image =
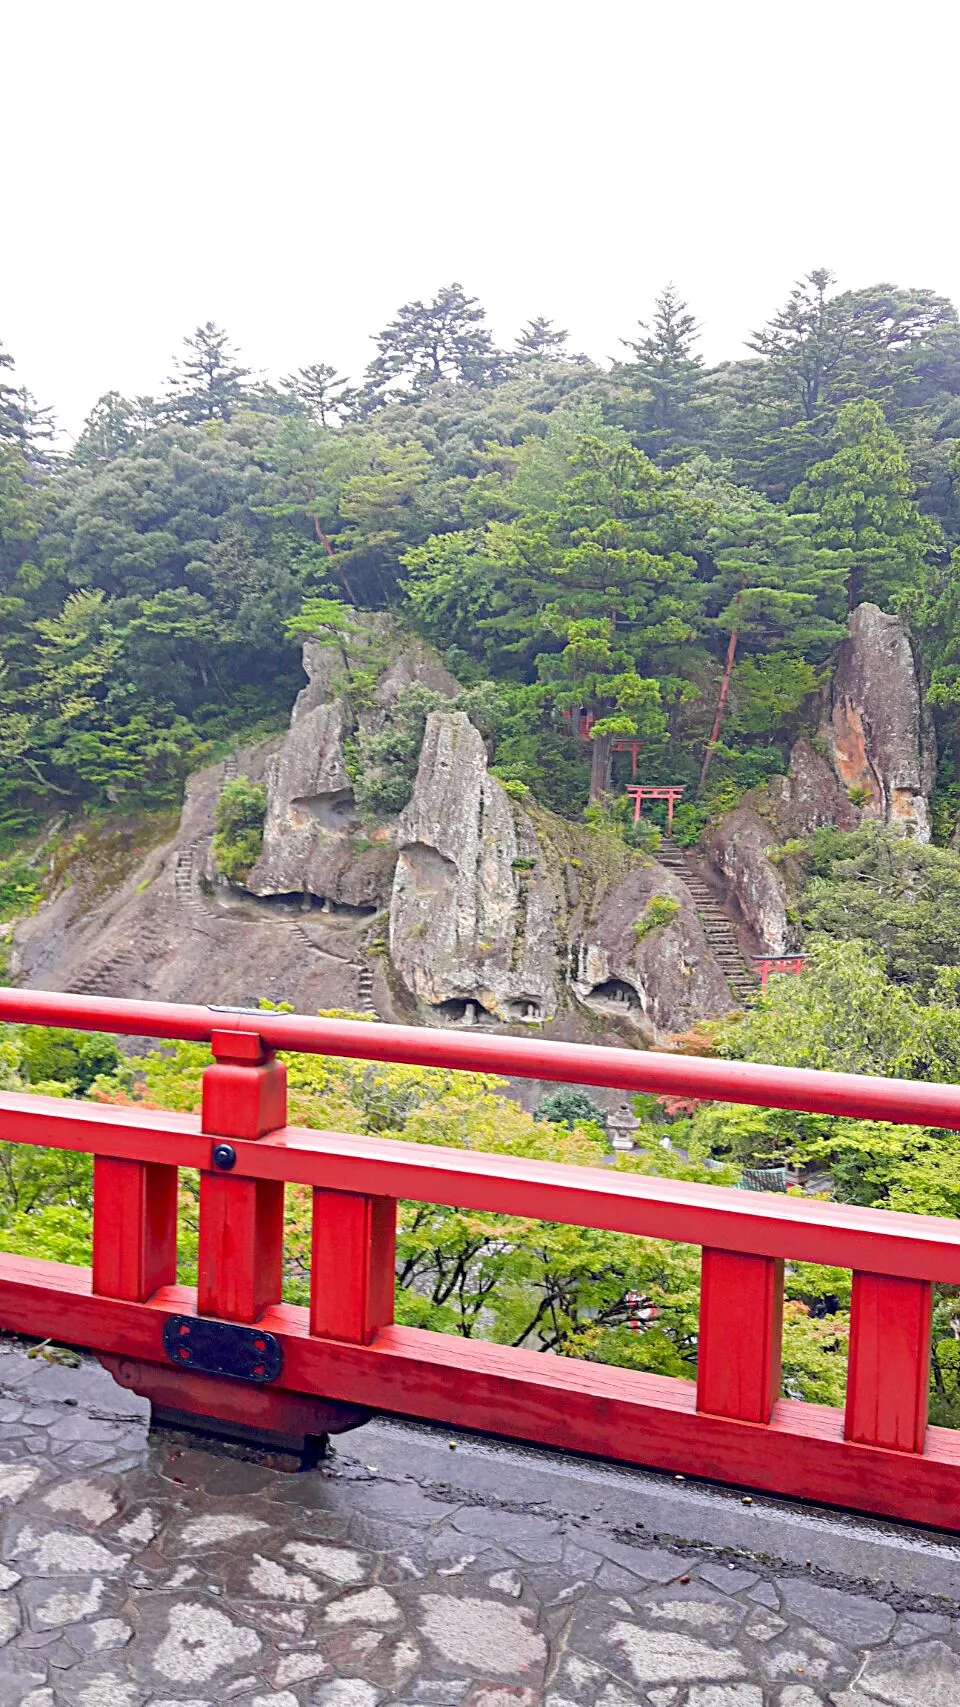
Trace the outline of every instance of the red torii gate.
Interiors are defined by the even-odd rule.
[[[615,753],[630,752],[632,762],[632,777],[636,779],[637,769],[637,757],[643,746],[643,741],[636,737],[618,737],[611,743],[611,751]],[[597,720],[594,712],[581,712],[577,716],[577,736],[584,741],[589,741],[594,724]],[[562,714],[572,729],[573,721],[573,712],[567,708]]]
[[[809,963],[809,955],[798,954],[775,956],[753,956],[754,966],[760,980],[761,991],[766,991],[770,974],[777,973],[796,975],[801,974]]]
[[[646,800],[668,800],[668,834],[672,828],[675,803],[681,799],[685,791],[685,785],[627,785],[626,794],[634,801],[633,823],[639,822],[642,802]]]

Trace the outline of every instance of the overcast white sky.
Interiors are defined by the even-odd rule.
[[[507,342],[524,319],[543,312],[570,329],[574,347],[608,358],[671,277],[701,318],[708,360],[741,354],[743,337],[783,300],[794,277],[828,264],[846,287],[886,280],[928,286],[960,300],[960,232],[956,112],[960,27],[958,0],[878,0],[579,0],[340,0],[32,0],[0,0],[0,103],[5,141],[0,227],[0,338],[17,359],[19,375],[72,432],[105,389],[131,394],[159,389],[184,333],[209,317],[228,329],[250,365],[272,376],[323,359],[356,376],[373,352],[368,340],[404,302],[456,278],[486,304],[495,336]]]

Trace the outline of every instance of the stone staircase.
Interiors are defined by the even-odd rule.
[[[669,838],[663,837],[656,857],[661,864],[684,883],[692,897],[711,950],[731,990],[741,1004],[745,1005],[754,999],[760,990],[757,979],[744,960],[735,930],[707,884],[695,869],[683,849]]]
[[[369,966],[363,964],[358,967],[358,994],[360,1011],[378,1018],[380,1017],[373,1001],[373,973]]]

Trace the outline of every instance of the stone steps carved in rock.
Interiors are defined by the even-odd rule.
[[[683,881],[693,901],[709,947],[733,994],[742,1002],[749,1002],[757,995],[759,987],[755,976],[744,960],[735,930],[704,879],[694,870],[683,849],[664,837],[657,854],[658,862]]]

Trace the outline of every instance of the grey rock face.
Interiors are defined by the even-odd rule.
[[[724,816],[711,837],[707,849],[709,860],[727,887],[731,903],[755,937],[773,954],[786,954],[798,946],[799,933],[788,917],[788,898],[783,879],[766,852],[778,838],[773,826],[749,806],[741,806]]]
[[[279,753],[269,761],[266,773],[267,807],[262,854],[245,885],[254,895],[311,894],[351,906],[376,906],[385,903],[393,865],[393,851],[388,838],[357,850],[350,836],[360,830],[352,786],[345,767],[344,740],[348,730],[346,711],[342,698],[331,698],[331,679],[338,659],[335,650],[308,640],[303,647],[303,664],[309,680],[295,702],[289,732]]]
[[[627,1017],[653,1041],[667,1034],[683,1031],[704,1017],[723,1015],[734,1002],[708,943],[688,890],[678,878],[657,863],[642,864],[632,861],[624,877],[599,894],[590,917],[580,925],[573,989],[579,1000],[606,1017]],[[638,940],[632,925],[642,919],[651,900],[657,896],[676,902],[679,910],[666,924]]]
[[[845,789],[856,788],[865,791],[865,811],[883,822],[903,824],[922,841],[930,841],[929,798],[936,770],[936,747],[931,718],[924,702],[918,668],[909,632],[903,620],[868,603],[860,605],[851,616],[849,636],[841,648],[833,678],[825,730],[836,771]]]
[[[799,739],[791,751],[788,776],[772,778],[767,789],[773,806],[777,829],[783,839],[807,836],[820,827],[830,824],[844,830],[855,829],[862,813],[849,799],[846,788],[842,787],[830,764],[806,739]]]
[[[397,836],[399,850],[390,911],[390,951],[393,965],[411,992],[446,1018],[470,1018],[480,1008],[502,1020],[552,1019],[557,1004],[555,933],[556,896],[543,870],[541,850],[531,823],[489,773],[483,741],[464,713],[433,712],[428,717],[413,796],[400,817]]]
[[[412,994],[446,1020],[471,1022],[489,1014],[503,1021],[552,1020],[566,993],[607,1021],[624,1022],[627,1037],[652,1041],[731,1008],[731,998],[684,884],[656,863],[635,861],[624,850],[620,868],[603,876],[590,869],[589,835],[562,825],[562,834],[586,857],[570,859],[550,842],[549,815],[537,814],[536,823],[488,773],[484,742],[464,714],[435,712],[429,716],[413,797],[399,820],[399,854],[391,903],[390,948],[393,965]],[[633,926],[656,895],[678,903],[674,917],[638,941]]]

